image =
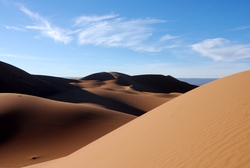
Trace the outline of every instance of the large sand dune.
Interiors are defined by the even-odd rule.
[[[69,154],[120,126],[135,118],[134,116],[98,107],[94,105],[84,104],[76,104],[60,102],[32,96],[20,94],[6,93],[0,94],[1,105],[0,108],[0,130],[1,134],[0,143],[0,167],[28,165],[65,156]]]
[[[238,74],[223,78],[189,92],[174,99],[156,108],[144,115],[132,121],[97,140],[70,155],[63,158],[30,167],[52,168],[56,167],[67,168],[81,168],[85,167],[89,168],[134,167],[188,167],[192,168],[211,167],[222,168],[220,167],[233,168],[244,167],[248,168],[250,165],[250,85],[250,71],[246,71]]]
[[[169,76],[153,75],[130,76],[125,74],[114,72],[98,73],[82,78],[68,79],[57,77],[37,75],[33,75],[18,68],[3,62],[0,62],[0,123],[0,167],[19,167],[48,161],[67,156],[115,129],[162,104],[171,100],[196,87],[187,83],[179,81]]]
[[[0,93],[4,93],[8,92],[13,93],[20,93],[39,96],[44,96],[52,94],[58,92],[58,88],[50,83],[49,83],[34,76],[18,68],[8,64],[0,61]]]
[[[140,84],[136,81],[136,77],[114,72],[112,73],[96,73],[80,79],[68,79],[50,76],[34,75],[28,73],[16,67],[0,61],[0,65],[1,69],[0,73],[1,77],[0,86],[0,93],[18,93],[32,95],[65,102],[78,103],[89,103],[101,106],[104,108],[134,115],[139,116],[152,109],[180,95],[180,94],[196,88],[196,86],[183,82],[168,76],[151,75],[151,80],[147,80],[144,84]],[[166,87],[169,90],[158,89],[158,90],[150,85],[157,83],[157,78],[160,83],[165,82]],[[124,77],[126,83],[121,81]],[[140,80],[144,79],[144,74],[142,76]]]

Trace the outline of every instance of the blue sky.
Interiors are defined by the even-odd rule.
[[[93,73],[105,71],[113,71],[125,73],[130,75],[145,74],[156,74],[171,75],[175,77],[195,77],[214,78],[223,77],[231,74],[250,69],[250,0],[207,0],[203,1],[195,0],[179,0],[175,1],[149,0],[139,1],[129,0],[125,1],[117,0],[74,0],[70,1],[50,0],[37,1],[23,0],[18,1],[0,0],[0,60],[9,63],[33,74],[38,74],[67,77],[82,77]]]

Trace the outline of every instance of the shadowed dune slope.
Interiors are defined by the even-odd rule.
[[[39,165],[35,165],[30,167],[55,168],[53,167],[69,168],[73,167],[78,168],[86,167],[90,168],[131,167],[173,167],[184,168],[216,167],[220,168],[224,167],[228,168],[243,167],[247,168],[250,164],[250,86],[250,71],[246,71],[238,74],[223,78],[200,87],[176,98],[156,108],[144,115],[132,121],[68,156],[63,158]]]
[[[134,115],[139,116],[168,101],[182,94],[180,93],[172,93],[168,94],[164,93],[159,93],[139,92],[132,89],[130,87],[117,85],[115,80],[110,80],[102,82],[94,80],[79,80],[79,82],[75,83],[76,89],[69,89],[57,94],[47,97],[54,100],[67,102],[78,103],[89,103],[98,105],[103,107],[109,109],[125,113]]]
[[[133,76],[132,79],[139,84],[138,90],[136,86],[135,85],[135,89],[140,91],[144,91],[143,88],[141,89],[140,85],[144,85],[151,89],[153,93],[154,92],[167,93],[176,92],[181,93],[185,93],[191,90],[196,88],[197,86],[189,84],[185,82],[180,81],[177,79],[171,76],[155,75],[140,75],[136,76]]]
[[[85,80],[94,80],[103,81],[112,80],[116,80],[116,83],[123,86],[129,86],[133,89],[139,91],[147,92],[162,93],[169,93],[173,92],[184,93],[189,91],[197,87],[197,86],[189,84],[185,82],[180,81],[177,79],[171,76],[157,75],[141,75],[131,76],[124,74],[116,72],[108,72],[110,73],[104,72],[100,72],[102,73],[96,73],[80,79]]]
[[[167,94],[160,96],[151,92],[152,94],[145,93],[135,90],[131,87],[118,84],[117,83],[118,78],[122,76],[128,79],[132,77],[128,75],[120,73],[96,73],[83,78],[85,80],[77,79],[68,79],[57,77],[38,75],[32,75],[18,68],[3,62],[0,62],[1,71],[0,72],[1,77],[0,84],[0,93],[18,93],[32,95],[46,98],[59,101],[74,103],[89,103],[97,105],[107,109],[139,116],[169,100],[178,96],[178,94]],[[145,89],[141,89],[137,85],[137,89],[149,91],[148,86],[141,86]]]
[[[173,92],[184,93],[189,91],[197,87],[197,86],[186,83],[178,80],[170,76],[156,75],[146,75],[130,76],[125,74],[114,72],[107,73],[107,72],[96,73],[85,77],[80,79],[67,79],[63,78],[46,76],[38,75],[32,75],[16,67],[0,61],[0,65],[1,69],[0,74],[1,78],[0,87],[0,93],[17,93],[33,95],[42,97],[46,97],[50,95],[59,93],[71,89],[83,89],[79,83],[86,81],[95,80],[99,82],[97,86],[99,87],[101,85],[106,81],[111,80],[115,81],[117,85],[124,86],[129,86],[131,90],[142,92],[165,93],[169,93]]]
[[[0,93],[8,93],[6,92],[13,93],[19,93],[32,95],[39,96],[45,96],[58,92],[58,88],[52,84],[48,82],[38,78],[18,68],[8,64],[0,61],[0,78],[1,76],[0,83]]]
[[[90,104],[76,104],[60,102],[28,95],[8,93],[0,93],[0,100],[1,101],[0,108],[0,167],[18,167],[37,163],[65,156],[81,148],[91,142],[97,139],[111,131],[135,118],[135,116],[130,115],[98,107],[98,106]]]
[[[115,78],[112,74],[105,72],[99,72],[101,73],[97,73],[89,75],[80,79],[84,80],[96,80],[103,81],[115,79]]]
[[[38,78],[48,82],[60,88],[65,90],[66,89],[74,89],[78,88],[74,85],[71,84],[73,83],[77,83],[81,82],[77,79],[71,79],[59,77],[50,76],[38,75],[32,75]]]

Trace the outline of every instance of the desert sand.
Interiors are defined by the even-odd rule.
[[[224,167],[229,168],[248,168],[250,165],[250,89],[250,70],[220,79],[195,89],[167,102],[139,117],[118,128],[75,152],[65,157],[31,166],[28,168],[53,168],[55,167],[68,168],[72,167],[77,168],[89,167],[87,168],[134,167],[173,167],[198,168],[205,167],[220,168]]]
[[[1,75],[0,87],[0,167],[20,167],[32,165],[40,167],[39,163],[43,165],[61,158],[65,158],[92,142],[123,125],[147,113],[151,110],[171,100],[181,96],[185,93],[198,87],[178,80],[170,76],[156,75],[142,75],[132,76],[116,72],[106,72],[96,73],[85,77],[70,79],[48,76],[30,74],[16,67],[0,61]],[[121,137],[112,140],[112,142],[119,140]]]

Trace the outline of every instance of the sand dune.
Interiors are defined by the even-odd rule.
[[[146,88],[151,88],[151,90],[148,90],[153,92],[168,93],[174,92],[183,93],[188,92],[188,91],[193,89],[197,87],[196,86],[188,84],[184,82],[182,82],[176,79],[171,76],[155,75],[136,75],[138,76],[133,76],[132,79],[136,82],[140,84],[137,88],[135,85],[136,90],[143,91],[147,91],[148,89]],[[141,85],[145,85],[147,87],[141,87]]]
[[[89,104],[76,104],[59,102],[37,97],[27,95],[7,93],[5,94],[0,94],[1,105],[0,108],[0,130],[1,134],[0,141],[0,166],[22,166],[41,162],[65,156],[69,154],[120,126],[135,118],[134,116],[102,108]]]
[[[110,73],[105,72],[102,72],[98,73],[92,74],[82,78],[82,80],[97,80],[101,81],[112,80],[116,78]]]
[[[115,72],[108,73],[106,72],[93,74],[80,79],[67,79],[58,77],[35,75],[30,74],[18,68],[0,61],[1,70],[0,74],[1,76],[0,89],[0,93],[19,93],[38,96],[54,100],[75,103],[90,103],[101,106],[108,109],[130,114],[139,116],[152,109],[180,95],[181,94],[167,94],[174,92],[183,93],[183,87],[186,92],[197,87],[177,80],[168,79],[163,76],[162,77],[165,81],[166,88],[169,88],[167,92],[162,89],[158,90],[156,88],[151,86],[152,80],[156,80],[157,82],[158,77],[152,76],[144,82],[137,82],[144,78],[136,81],[137,77]],[[163,83],[160,79],[159,82]]]
[[[249,167],[250,163],[250,90],[250,71],[246,71],[241,73],[224,78],[198,88],[174,99],[156,108],[144,115],[132,121],[68,156],[63,158],[38,165],[30,166],[33,167],[50,168],[54,167],[69,168],[73,167],[78,168],[86,167],[90,168],[97,167],[107,168],[114,167],[186,167],[194,168],[207,167],[228,167],[242,167]]]
[[[167,94],[159,96],[158,94],[150,93],[152,94],[144,93],[140,94],[139,92],[135,92],[131,91],[126,93],[127,90],[123,88],[124,89],[118,88],[114,89],[115,87],[112,88],[112,90],[103,87],[101,88],[96,87],[92,88],[76,89],[67,90],[58,94],[47,97],[54,100],[67,102],[78,103],[89,103],[98,105],[108,109],[117,111],[134,115],[139,116],[152,109],[176,97],[181,94]],[[110,84],[107,85],[110,86]]]
[[[98,73],[90,75],[86,77],[82,78],[82,80],[98,80],[100,81],[115,80],[118,85],[127,86],[131,87],[134,90],[146,92],[163,93],[169,93],[173,92],[184,93],[189,91],[197,87],[197,86],[193,85],[180,81],[176,79],[171,76],[157,75],[142,75],[130,76],[125,74],[114,72],[106,73],[108,72],[101,72],[103,73]]]
[[[52,84],[38,78],[18,68],[8,64],[0,61],[0,65],[1,69],[0,74],[1,79],[0,84],[0,93],[9,93],[7,92],[14,93],[20,93],[39,96],[44,96],[48,95],[53,94],[59,91],[60,89]]]
[[[37,75],[33,75],[18,68],[0,61],[1,72],[0,95],[0,167],[19,167],[27,165],[31,165],[56,159],[66,156],[78,150],[113,130],[162,104],[183,94],[182,90],[179,92],[178,88],[188,88],[185,92],[197,87],[177,80],[175,81],[164,76],[153,76],[155,75],[136,77],[116,72],[102,73],[97,73],[83,78],[67,79],[59,77]],[[165,86],[171,88],[167,92],[163,90],[162,85],[157,85],[157,80],[167,82]]]

